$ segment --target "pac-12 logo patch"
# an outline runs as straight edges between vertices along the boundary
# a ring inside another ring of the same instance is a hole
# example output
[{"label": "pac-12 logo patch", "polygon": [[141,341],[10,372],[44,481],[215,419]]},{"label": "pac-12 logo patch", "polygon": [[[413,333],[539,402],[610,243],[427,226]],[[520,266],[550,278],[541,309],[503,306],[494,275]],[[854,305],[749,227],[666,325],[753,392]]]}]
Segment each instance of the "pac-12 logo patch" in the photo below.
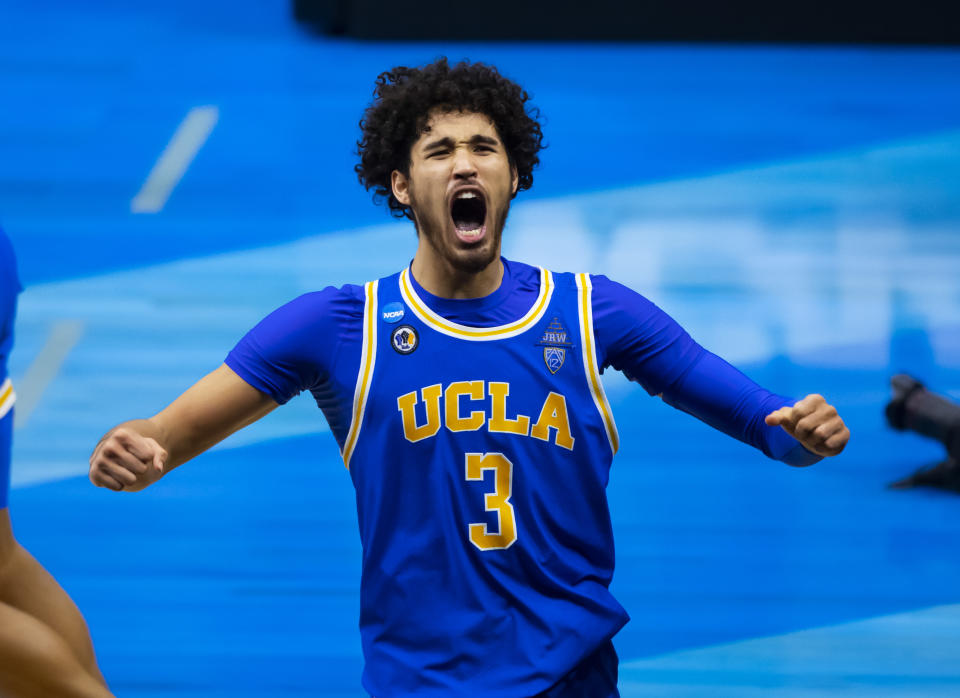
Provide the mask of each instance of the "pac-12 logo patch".
[{"label": "pac-12 logo patch", "polygon": [[419,340],[418,336],[414,328],[408,325],[400,325],[393,330],[391,334],[391,345],[399,354],[410,354],[417,348]]},{"label": "pac-12 logo patch", "polygon": [[561,368],[565,360],[565,349],[556,347],[544,347],[544,359],[547,366],[553,375]]},{"label": "pac-12 logo patch", "polygon": [[551,374],[556,374],[564,364],[567,350],[573,346],[568,340],[568,332],[556,316],[548,325],[537,345],[543,346],[543,357],[546,365]]},{"label": "pac-12 logo patch", "polygon": [[398,302],[392,302],[385,305],[382,310],[382,319],[388,323],[395,323],[401,320],[404,316],[404,308],[402,304]]}]

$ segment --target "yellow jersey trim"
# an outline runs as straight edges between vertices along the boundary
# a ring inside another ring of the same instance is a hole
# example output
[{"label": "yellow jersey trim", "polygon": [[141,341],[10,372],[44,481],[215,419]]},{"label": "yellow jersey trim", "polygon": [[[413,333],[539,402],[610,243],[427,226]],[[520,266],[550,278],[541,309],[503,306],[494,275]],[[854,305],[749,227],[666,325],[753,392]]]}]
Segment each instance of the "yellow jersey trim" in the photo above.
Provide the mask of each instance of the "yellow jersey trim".
[{"label": "yellow jersey trim", "polygon": [[401,272],[399,280],[401,295],[406,303],[420,320],[437,331],[452,337],[476,341],[487,341],[513,337],[527,330],[539,321],[548,307],[554,288],[552,275],[548,270],[541,268],[540,291],[537,299],[530,309],[522,318],[509,324],[493,327],[472,327],[451,322],[433,311],[424,303],[416,293],[411,283],[409,267]]},{"label": "yellow jersey trim", "polygon": [[600,413],[613,454],[617,453],[619,446],[619,436],[611,408],[605,394],[600,377],[593,326],[592,301],[592,283],[587,273],[576,275],[578,294],[578,313],[580,321],[580,335],[583,359],[586,377],[594,403]]},{"label": "yellow jersey trim", "polygon": [[11,381],[8,377],[0,386],[0,418],[3,418],[12,408],[15,402],[16,396]]},{"label": "yellow jersey trim", "polygon": [[377,293],[378,281],[365,283],[365,300],[362,331],[362,350],[353,403],[351,425],[344,443],[342,454],[345,467],[349,469],[350,459],[355,448],[362,424],[364,414],[376,357],[377,339],[376,322],[377,312]]}]

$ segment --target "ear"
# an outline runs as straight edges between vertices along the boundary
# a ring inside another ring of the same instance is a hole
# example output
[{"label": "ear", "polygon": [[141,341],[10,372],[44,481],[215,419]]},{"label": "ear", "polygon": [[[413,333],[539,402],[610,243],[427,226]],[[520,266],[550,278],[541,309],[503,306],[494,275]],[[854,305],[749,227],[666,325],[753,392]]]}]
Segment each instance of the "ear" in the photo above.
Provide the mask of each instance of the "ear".
[{"label": "ear", "polygon": [[515,165],[511,165],[512,189],[512,195],[515,196],[518,192],[518,183],[519,185],[518,171]]},{"label": "ear", "polygon": [[394,197],[402,204],[406,206],[410,206],[409,185],[409,180],[404,174],[397,170],[391,172],[391,186]]}]

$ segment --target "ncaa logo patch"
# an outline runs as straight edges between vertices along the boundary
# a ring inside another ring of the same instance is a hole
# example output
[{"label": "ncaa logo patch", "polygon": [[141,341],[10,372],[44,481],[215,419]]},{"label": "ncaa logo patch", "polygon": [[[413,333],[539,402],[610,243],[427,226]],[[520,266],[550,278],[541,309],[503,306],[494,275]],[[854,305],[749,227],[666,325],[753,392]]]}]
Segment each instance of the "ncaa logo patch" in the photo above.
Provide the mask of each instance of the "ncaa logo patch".
[{"label": "ncaa logo patch", "polygon": [[419,340],[418,336],[414,328],[408,325],[400,325],[393,330],[391,334],[391,345],[399,354],[410,354],[417,348]]},{"label": "ncaa logo patch", "polygon": [[382,319],[388,323],[395,323],[401,320],[404,316],[404,308],[402,304],[398,302],[392,302],[384,305],[382,312]]}]

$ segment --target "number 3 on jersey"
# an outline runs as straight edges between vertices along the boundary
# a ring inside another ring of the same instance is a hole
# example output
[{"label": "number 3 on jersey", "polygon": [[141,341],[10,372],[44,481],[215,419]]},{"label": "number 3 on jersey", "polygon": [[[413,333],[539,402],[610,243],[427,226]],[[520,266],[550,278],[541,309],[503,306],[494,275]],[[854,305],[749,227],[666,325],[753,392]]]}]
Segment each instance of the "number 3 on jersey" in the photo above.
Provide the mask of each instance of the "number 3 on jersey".
[{"label": "number 3 on jersey", "polygon": [[485,494],[485,509],[489,512],[496,512],[499,524],[497,533],[490,533],[486,523],[469,523],[469,539],[481,551],[506,549],[516,541],[517,537],[513,505],[509,502],[512,491],[512,462],[501,453],[466,453],[466,480],[471,481],[482,481],[485,470],[495,470],[495,488],[493,492]]}]

